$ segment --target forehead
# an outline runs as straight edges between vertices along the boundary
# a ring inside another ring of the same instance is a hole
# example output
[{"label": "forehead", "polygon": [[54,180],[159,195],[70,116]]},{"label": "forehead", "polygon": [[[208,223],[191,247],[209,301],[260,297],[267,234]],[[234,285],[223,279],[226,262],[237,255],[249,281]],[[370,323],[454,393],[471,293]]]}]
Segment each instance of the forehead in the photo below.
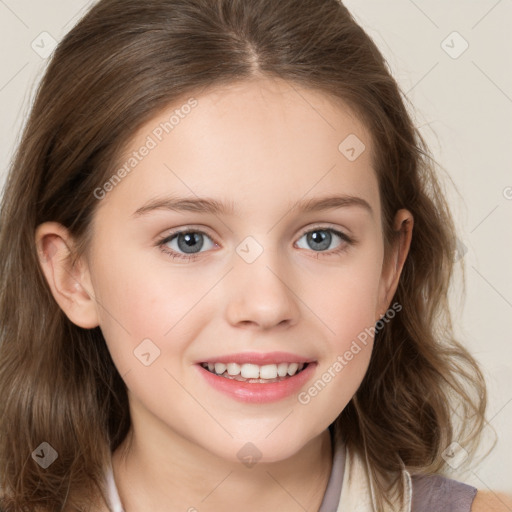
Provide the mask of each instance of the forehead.
[{"label": "forehead", "polygon": [[119,160],[118,165],[134,164],[122,181],[109,195],[131,197],[135,201],[167,192],[229,199],[235,203],[249,207],[270,206],[278,196],[285,202],[293,202],[323,193],[336,191],[365,197],[368,202],[378,201],[375,174],[372,165],[372,145],[368,131],[352,110],[341,101],[316,90],[307,89],[280,79],[258,79],[209,88],[196,95],[187,96],[162,110],[136,132]]}]

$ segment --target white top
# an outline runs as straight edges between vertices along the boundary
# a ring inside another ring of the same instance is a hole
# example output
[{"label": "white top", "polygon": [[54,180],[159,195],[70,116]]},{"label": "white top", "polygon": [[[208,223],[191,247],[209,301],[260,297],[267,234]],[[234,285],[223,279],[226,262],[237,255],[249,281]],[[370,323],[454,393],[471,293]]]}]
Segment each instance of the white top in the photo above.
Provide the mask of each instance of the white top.
[{"label": "white top", "polygon": [[[372,512],[376,510],[374,488],[373,484],[368,478],[366,470],[366,462],[356,454],[347,450],[343,442],[338,443],[334,442],[333,447],[333,462],[330,476],[319,512],[347,512]],[[385,507],[382,512],[411,512],[412,494],[412,484],[410,474],[403,468],[402,475],[405,492],[403,502],[394,501],[392,508]],[[106,482],[111,512],[125,512],[114,480],[111,464],[106,473]],[[332,436],[333,441],[336,436]]]},{"label": "white top", "polygon": [[[318,512],[332,512],[338,505],[340,497],[345,466],[345,453],[344,444],[337,446],[331,431],[329,428],[333,449],[333,462],[329,479],[321,506]],[[108,492],[109,504],[112,512],[125,512],[121,502],[120,497],[115,482],[111,464],[106,473],[106,483]]]},{"label": "white top", "polygon": [[121,502],[120,498],[114,478],[113,474],[112,465],[110,465],[107,470],[105,478],[106,480],[107,489],[108,493],[109,505],[111,512],[125,512]]}]

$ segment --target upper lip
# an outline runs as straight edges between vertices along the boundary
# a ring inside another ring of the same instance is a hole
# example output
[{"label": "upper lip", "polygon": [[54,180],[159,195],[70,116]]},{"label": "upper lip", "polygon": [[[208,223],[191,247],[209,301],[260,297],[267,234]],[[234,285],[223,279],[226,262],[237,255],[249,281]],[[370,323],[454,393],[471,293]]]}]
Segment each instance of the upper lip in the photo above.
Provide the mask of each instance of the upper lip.
[{"label": "upper lip", "polygon": [[277,364],[285,362],[290,363],[306,363],[313,362],[316,360],[291,353],[283,352],[269,352],[265,353],[249,352],[245,352],[243,353],[229,354],[210,357],[199,361],[195,364],[208,363],[236,363],[240,365],[248,363],[258,365],[273,364]]}]

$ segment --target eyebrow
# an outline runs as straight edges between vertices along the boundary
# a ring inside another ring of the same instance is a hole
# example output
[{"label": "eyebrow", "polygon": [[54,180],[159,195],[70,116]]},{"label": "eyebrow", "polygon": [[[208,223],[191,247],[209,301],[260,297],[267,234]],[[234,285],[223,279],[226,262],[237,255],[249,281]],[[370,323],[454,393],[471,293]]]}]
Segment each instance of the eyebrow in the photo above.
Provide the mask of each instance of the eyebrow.
[{"label": "eyebrow", "polygon": [[[235,211],[234,203],[231,201],[226,204],[211,198],[187,197],[164,197],[151,199],[133,213],[132,217],[138,218],[156,210],[185,211],[203,213],[208,213],[216,215],[234,215]],[[367,211],[370,215],[373,215],[373,210],[369,203],[362,198],[349,195],[338,195],[306,200],[300,200],[290,206],[290,210],[296,208],[305,213],[322,211],[347,207],[360,207]]]}]

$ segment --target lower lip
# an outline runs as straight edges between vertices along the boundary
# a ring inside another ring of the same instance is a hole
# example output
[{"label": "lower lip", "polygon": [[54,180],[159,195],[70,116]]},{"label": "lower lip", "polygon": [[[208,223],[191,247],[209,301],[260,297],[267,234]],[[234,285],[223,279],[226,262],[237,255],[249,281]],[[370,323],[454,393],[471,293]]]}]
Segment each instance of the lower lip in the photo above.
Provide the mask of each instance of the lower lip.
[{"label": "lower lip", "polygon": [[316,366],[316,362],[311,362],[301,372],[278,382],[268,383],[255,383],[243,382],[223,377],[215,374],[207,370],[199,364],[196,365],[200,372],[208,383],[214,388],[239,401],[249,403],[265,403],[274,402],[288,397],[293,394],[298,392],[303,385],[312,377]]}]

